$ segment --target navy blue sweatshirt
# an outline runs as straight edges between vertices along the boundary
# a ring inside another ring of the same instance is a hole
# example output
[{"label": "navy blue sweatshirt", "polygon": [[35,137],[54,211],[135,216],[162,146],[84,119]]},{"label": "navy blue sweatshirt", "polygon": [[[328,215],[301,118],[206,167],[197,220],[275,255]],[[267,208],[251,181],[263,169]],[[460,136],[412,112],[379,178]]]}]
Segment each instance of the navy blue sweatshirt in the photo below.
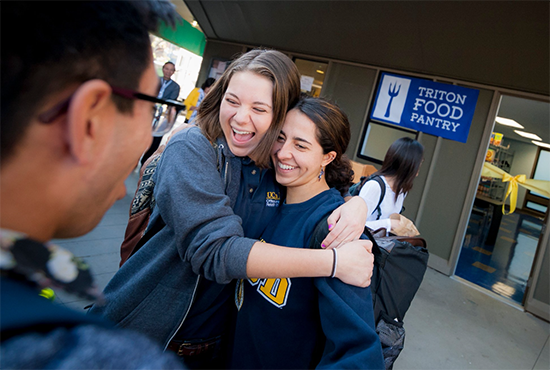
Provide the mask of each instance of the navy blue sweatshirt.
[{"label": "navy blue sweatshirt", "polygon": [[[346,285],[337,279],[323,278],[287,278],[283,279],[248,279],[243,281],[243,302],[237,318],[231,368],[249,369],[268,368],[273,369],[340,368],[384,369],[380,342],[375,330],[370,288],[359,288]],[[332,189],[322,193],[307,201],[299,204],[283,204],[278,210],[278,214],[264,232],[263,238],[266,242],[300,248],[308,246],[310,237],[317,223],[326,215],[342,204],[343,200],[338,191]]]}]

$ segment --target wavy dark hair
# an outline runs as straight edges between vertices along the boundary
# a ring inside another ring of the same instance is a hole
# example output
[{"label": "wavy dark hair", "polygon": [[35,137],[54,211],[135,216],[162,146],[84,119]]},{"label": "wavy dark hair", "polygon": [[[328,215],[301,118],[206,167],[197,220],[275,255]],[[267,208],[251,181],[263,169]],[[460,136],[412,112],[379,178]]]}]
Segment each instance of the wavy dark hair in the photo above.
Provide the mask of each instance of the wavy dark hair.
[{"label": "wavy dark hair", "polygon": [[219,120],[220,105],[233,75],[238,72],[248,71],[256,73],[267,78],[273,82],[273,119],[268,131],[251,154],[256,159],[255,163],[260,167],[269,167],[271,150],[281,130],[289,108],[297,102],[300,96],[300,75],[296,66],[289,57],[279,51],[264,49],[253,49],[232,62],[225,72],[214,84],[199,106],[197,117],[197,124],[211,142],[224,135]]},{"label": "wavy dark hair", "polygon": [[336,154],[335,159],[325,167],[325,177],[329,187],[338,189],[342,195],[346,194],[352,182],[353,177],[353,173],[350,161],[344,153],[347,149],[351,136],[349,120],[346,114],[337,105],[322,98],[302,97],[294,108],[298,110],[309,118],[317,127],[317,139],[322,148],[325,155],[333,150]]},{"label": "wavy dark hair", "polygon": [[417,141],[408,137],[404,137],[397,140],[391,145],[386,154],[381,168],[376,174],[394,178],[395,201],[400,193],[407,193],[413,188],[413,182],[417,175],[423,160],[424,147]]}]

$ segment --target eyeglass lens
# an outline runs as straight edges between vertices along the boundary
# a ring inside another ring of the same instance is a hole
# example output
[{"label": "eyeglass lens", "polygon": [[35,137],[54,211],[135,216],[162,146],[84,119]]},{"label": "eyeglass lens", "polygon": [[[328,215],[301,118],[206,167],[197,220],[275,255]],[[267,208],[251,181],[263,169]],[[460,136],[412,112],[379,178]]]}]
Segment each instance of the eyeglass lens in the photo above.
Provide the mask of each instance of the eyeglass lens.
[{"label": "eyeglass lens", "polygon": [[164,104],[155,104],[155,110],[154,115],[152,123],[152,131],[155,136],[161,136],[165,134],[171,130],[176,120],[176,111],[175,107]]}]

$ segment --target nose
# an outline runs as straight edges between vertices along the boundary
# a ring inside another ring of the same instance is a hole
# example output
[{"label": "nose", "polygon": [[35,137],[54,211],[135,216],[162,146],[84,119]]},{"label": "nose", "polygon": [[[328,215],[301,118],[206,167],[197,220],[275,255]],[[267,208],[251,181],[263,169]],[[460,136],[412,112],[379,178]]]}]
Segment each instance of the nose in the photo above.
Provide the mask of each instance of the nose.
[{"label": "nose", "polygon": [[288,141],[286,142],[281,144],[281,147],[278,149],[276,153],[279,160],[283,161],[283,160],[291,158],[292,156],[290,143]]},{"label": "nose", "polygon": [[240,124],[248,123],[250,120],[250,114],[249,109],[243,106],[239,106],[241,107],[238,107],[233,118],[237,123],[242,123]]}]

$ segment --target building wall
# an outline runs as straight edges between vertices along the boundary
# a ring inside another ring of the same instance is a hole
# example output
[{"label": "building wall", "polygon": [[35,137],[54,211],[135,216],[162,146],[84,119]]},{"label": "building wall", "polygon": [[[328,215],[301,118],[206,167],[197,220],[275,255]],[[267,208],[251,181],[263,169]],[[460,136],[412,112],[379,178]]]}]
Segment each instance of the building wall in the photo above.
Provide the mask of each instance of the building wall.
[{"label": "building wall", "polygon": [[[537,281],[536,287],[533,295],[534,299],[543,303],[547,305],[550,304],[550,249],[548,243],[546,243],[545,253],[543,257],[541,272]],[[546,320],[550,320],[550,317],[546,317]],[[550,314],[548,311],[547,313],[549,316]]]},{"label": "building wall", "polygon": [[346,153],[349,158],[356,160],[357,147],[360,140],[365,122],[365,113],[369,106],[371,100],[371,96],[377,73],[376,70],[368,68],[334,62],[330,64],[323,88],[321,92],[321,96],[334,102],[340,106],[347,114],[351,127],[351,139]]},{"label": "building wall", "polygon": [[[449,276],[453,273],[455,260],[463,238],[466,226],[463,220],[469,216],[477,184],[472,185],[472,178],[479,179],[484,156],[493,122],[489,116],[496,113],[492,108],[495,91],[490,89],[479,89],[479,95],[467,142],[461,143],[425,134],[419,132],[418,139],[425,147],[425,159],[412,190],[406,198],[404,215],[415,221],[423,237],[427,240],[430,253],[429,266]],[[352,137],[347,153],[350,158],[362,163],[375,164],[356,157],[366,123],[366,119],[375,89],[375,84],[378,72],[376,68],[340,62],[331,61],[321,95],[335,102],[348,114],[351,126]],[[224,57],[229,59],[236,54],[246,50],[246,46],[209,42],[205,50],[203,65],[199,78],[200,82],[206,78],[212,58]],[[537,298],[545,304],[550,304],[550,297],[537,289]],[[549,267],[547,263],[542,267],[541,278],[549,275]],[[472,87],[464,82],[463,87]]]},{"label": "building wall", "polygon": [[228,61],[232,60],[239,54],[246,51],[245,47],[241,45],[236,45],[209,41],[204,51],[202,64],[200,72],[197,81],[197,87],[202,85],[208,76],[213,59],[219,59]]}]

